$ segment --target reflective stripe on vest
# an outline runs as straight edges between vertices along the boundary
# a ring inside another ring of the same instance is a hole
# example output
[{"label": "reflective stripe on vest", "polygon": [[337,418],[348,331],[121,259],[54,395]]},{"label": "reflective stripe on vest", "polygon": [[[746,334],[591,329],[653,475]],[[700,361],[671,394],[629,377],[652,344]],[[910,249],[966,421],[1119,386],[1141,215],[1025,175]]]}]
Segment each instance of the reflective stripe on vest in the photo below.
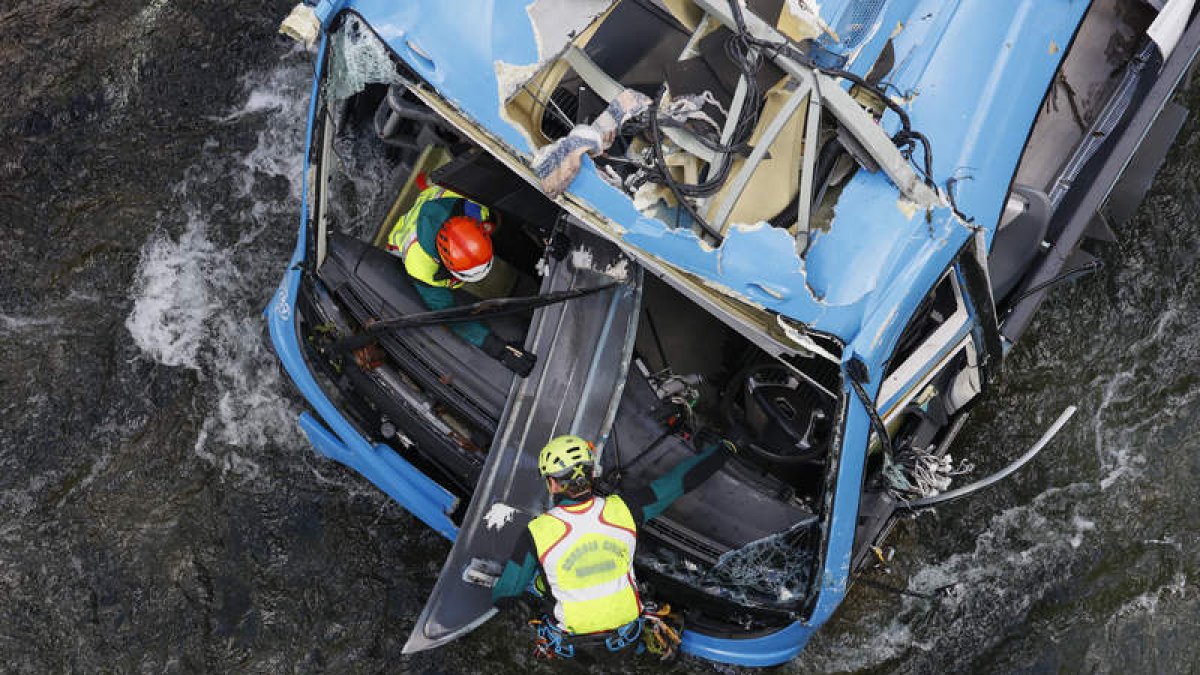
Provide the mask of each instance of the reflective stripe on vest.
[{"label": "reflective stripe on vest", "polygon": [[[419,244],[417,223],[421,208],[430,201],[445,197],[465,199],[462,195],[443,187],[432,185],[420,193],[409,210],[396,223],[388,235],[388,249],[403,260],[407,272],[411,277],[431,286],[452,288],[460,286],[462,282],[452,278],[437,280],[435,276],[441,267],[441,261],[435,252],[427,251]],[[487,220],[490,216],[490,211],[487,207],[467,201],[477,211],[481,220]]]},{"label": "reflective stripe on vest", "polygon": [[639,617],[641,610],[632,563],[636,545],[635,525],[629,509],[620,497],[615,495],[607,498],[594,498],[579,505],[555,507],[529,523],[539,560],[556,601],[554,615],[559,627],[573,634],[593,633],[615,629]]}]

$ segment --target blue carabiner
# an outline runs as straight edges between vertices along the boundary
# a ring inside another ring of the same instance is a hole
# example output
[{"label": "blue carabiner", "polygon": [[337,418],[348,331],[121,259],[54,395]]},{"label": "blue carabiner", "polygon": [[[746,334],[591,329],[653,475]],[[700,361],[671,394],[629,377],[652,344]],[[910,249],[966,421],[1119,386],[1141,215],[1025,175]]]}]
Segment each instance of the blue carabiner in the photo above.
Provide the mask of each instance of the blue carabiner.
[{"label": "blue carabiner", "polygon": [[564,632],[557,628],[549,619],[544,619],[537,629],[537,636],[545,641],[550,649],[556,656],[563,658],[574,658],[575,654],[575,646],[566,640]]},{"label": "blue carabiner", "polygon": [[643,619],[640,617],[616,629],[615,634],[605,640],[605,644],[610,652],[616,652],[623,649],[637,640],[641,636],[643,624]]}]

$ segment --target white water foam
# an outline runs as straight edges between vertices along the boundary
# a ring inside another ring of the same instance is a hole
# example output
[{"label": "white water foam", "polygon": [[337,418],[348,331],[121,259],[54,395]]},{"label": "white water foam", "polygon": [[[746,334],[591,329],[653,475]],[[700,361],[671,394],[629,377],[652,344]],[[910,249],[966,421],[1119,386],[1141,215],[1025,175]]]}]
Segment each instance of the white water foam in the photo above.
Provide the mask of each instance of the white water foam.
[{"label": "white water foam", "polygon": [[41,330],[48,326],[56,326],[62,323],[61,318],[57,317],[38,317],[16,316],[0,313],[0,333],[16,333],[33,330]]},{"label": "white water foam", "polygon": [[[299,440],[295,417],[277,361],[267,343],[261,313],[286,262],[295,231],[301,188],[303,133],[309,64],[295,51],[281,67],[248,80],[245,104],[221,120],[262,125],[254,148],[241,153],[223,153],[220,142],[207,143],[197,163],[175,189],[179,209],[163,215],[157,232],[143,245],[139,266],[131,293],[134,303],[125,325],[144,356],[164,365],[195,370],[210,391],[204,398],[211,404],[194,444],[196,454],[226,472],[251,480],[260,475],[260,468],[244,451]],[[180,212],[184,215],[182,233],[169,233]]]},{"label": "white water foam", "polygon": [[877,666],[899,656],[912,649],[928,651],[930,646],[915,640],[908,622],[896,616],[889,617],[878,611],[862,619],[859,624],[866,632],[856,629],[850,633],[831,638],[820,632],[814,639],[814,644],[803,653],[800,659],[805,671],[822,672],[854,672]]},{"label": "white water foam", "polygon": [[209,338],[207,329],[213,316],[221,310],[221,286],[237,274],[231,263],[207,237],[205,222],[197,218],[189,218],[187,229],[176,239],[161,232],[157,233],[143,246],[135,287],[135,303],[126,325],[137,345],[152,358],[162,364],[201,370],[200,351]]},{"label": "white water foam", "polygon": [[1101,467],[1107,470],[1107,474],[1099,482],[1101,489],[1106,489],[1119,479],[1134,471],[1135,457],[1131,455],[1130,445],[1122,443],[1107,443],[1103,420],[1104,412],[1115,403],[1121,403],[1128,400],[1128,396],[1122,395],[1126,385],[1135,379],[1131,371],[1123,371],[1112,377],[1104,386],[1101,400],[1093,417],[1093,427],[1095,438],[1095,451]]},{"label": "white water foam", "polygon": [[1159,611],[1160,603],[1167,602],[1184,597],[1188,589],[1187,576],[1182,572],[1175,572],[1171,582],[1151,591],[1140,594],[1124,604],[1114,612],[1106,624],[1106,629],[1110,630],[1119,622],[1126,621],[1134,615],[1153,615]]}]

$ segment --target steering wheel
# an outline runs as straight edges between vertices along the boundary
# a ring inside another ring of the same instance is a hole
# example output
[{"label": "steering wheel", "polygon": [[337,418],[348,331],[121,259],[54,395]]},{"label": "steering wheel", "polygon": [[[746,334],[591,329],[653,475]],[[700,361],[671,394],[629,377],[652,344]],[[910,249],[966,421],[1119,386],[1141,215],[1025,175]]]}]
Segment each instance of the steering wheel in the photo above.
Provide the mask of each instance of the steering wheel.
[{"label": "steering wheel", "polygon": [[734,378],[722,401],[722,407],[727,423],[749,451],[769,463],[782,464],[803,464],[820,462],[826,451],[831,429],[831,418],[828,396],[781,365],[759,364],[745,369]]}]

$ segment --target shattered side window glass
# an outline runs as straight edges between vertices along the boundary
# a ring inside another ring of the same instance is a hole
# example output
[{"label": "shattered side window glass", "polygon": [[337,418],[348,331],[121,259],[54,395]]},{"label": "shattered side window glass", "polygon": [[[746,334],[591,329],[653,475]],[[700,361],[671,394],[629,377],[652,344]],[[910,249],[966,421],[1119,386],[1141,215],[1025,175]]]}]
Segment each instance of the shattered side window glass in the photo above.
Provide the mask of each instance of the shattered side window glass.
[{"label": "shattered side window glass", "polygon": [[387,48],[356,15],[350,14],[345,19],[340,29],[333,33],[331,38],[325,96],[330,100],[344,99],[364,90],[371,83],[395,83],[399,81],[395,67],[388,54]]},{"label": "shattered side window glass", "polygon": [[782,604],[801,599],[805,596],[812,578],[818,534],[816,518],[798,523],[789,529],[752,542],[722,555],[706,575],[715,583],[728,591],[764,596]]},{"label": "shattered side window glass", "polygon": [[749,606],[771,606],[790,605],[806,597],[815,574],[820,525],[815,517],[801,522],[784,531],[773,534],[722,554],[712,566],[707,568],[667,548],[656,548],[639,557],[640,562],[656,571],[698,588],[707,593]]}]

